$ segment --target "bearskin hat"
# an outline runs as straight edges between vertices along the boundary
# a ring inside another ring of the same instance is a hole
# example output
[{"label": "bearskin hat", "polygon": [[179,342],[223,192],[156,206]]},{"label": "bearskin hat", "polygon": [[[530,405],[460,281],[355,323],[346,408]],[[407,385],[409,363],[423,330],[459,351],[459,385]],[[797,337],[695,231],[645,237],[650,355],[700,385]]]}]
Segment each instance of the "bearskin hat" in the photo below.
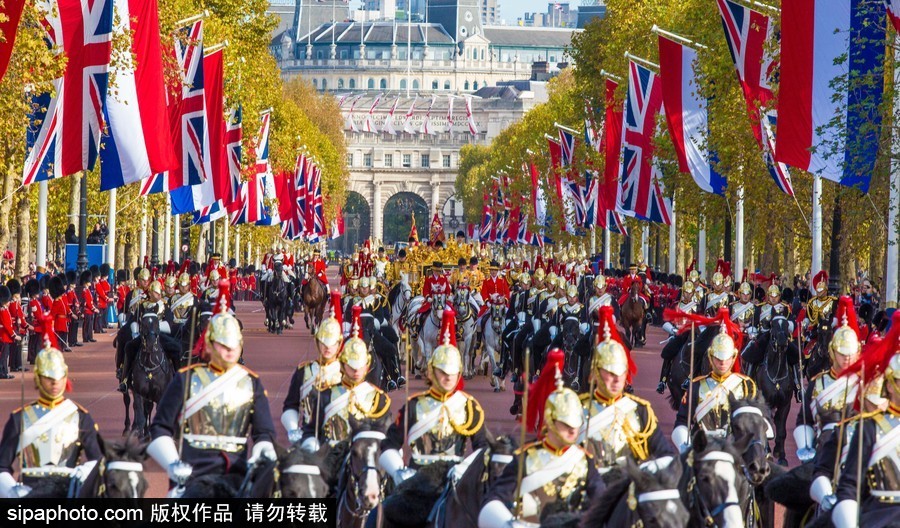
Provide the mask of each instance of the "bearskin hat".
[{"label": "bearskin hat", "polygon": [[6,284],[6,286],[9,290],[12,295],[20,294],[22,291],[22,287],[20,282],[16,279],[10,279]]}]

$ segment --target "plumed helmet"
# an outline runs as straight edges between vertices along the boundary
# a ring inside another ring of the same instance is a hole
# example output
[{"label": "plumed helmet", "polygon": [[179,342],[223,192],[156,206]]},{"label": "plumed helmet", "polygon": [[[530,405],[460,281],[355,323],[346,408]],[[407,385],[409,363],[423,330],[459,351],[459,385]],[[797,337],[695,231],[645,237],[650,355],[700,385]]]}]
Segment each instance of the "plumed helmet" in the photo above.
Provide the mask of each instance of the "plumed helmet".
[{"label": "plumed helmet", "polygon": [[[51,346],[47,340],[43,349],[39,351],[35,358],[35,366],[34,371],[36,376],[57,380],[61,379],[67,376],[68,368],[63,355],[59,350]],[[58,395],[50,395],[54,397]]]},{"label": "plumed helmet", "polygon": [[149,269],[147,268],[141,268],[137,275],[137,279],[142,281],[146,281],[150,280],[151,274]]},{"label": "plumed helmet", "polygon": [[208,344],[219,343],[229,348],[235,348],[242,347],[243,341],[242,331],[238,320],[228,312],[228,300],[230,297],[230,283],[225,280],[218,282],[219,291],[217,298],[217,313],[210,319],[208,328],[206,334],[206,340]]},{"label": "plumed helmet", "polygon": [[521,273],[518,277],[518,282],[524,287],[528,287],[531,283],[531,276],[527,273]]},{"label": "plumed helmet", "polygon": [[606,288],[607,284],[606,277],[603,275],[599,275],[594,278],[593,284],[594,288],[601,289],[602,289]]},{"label": "plumed helmet", "polygon": [[560,422],[574,428],[580,428],[584,420],[584,411],[578,395],[572,390],[565,387],[560,383],[557,388],[547,398],[544,408],[544,423],[549,426],[553,423]]},{"label": "plumed helmet", "polygon": [[578,288],[574,285],[569,285],[566,289],[566,295],[569,297],[577,297],[578,295]]},{"label": "plumed helmet", "polygon": [[856,312],[855,312],[852,299],[847,296],[842,296],[838,302],[838,307],[835,315],[840,325],[834,332],[829,347],[829,351],[832,361],[836,360],[835,355],[839,354],[843,356],[855,356],[861,351],[860,334]]},{"label": "plumed helmet", "polygon": [[689,273],[689,280],[693,282],[696,282],[700,277],[699,271],[695,270],[691,270]]},{"label": "plumed helmet", "polygon": [[210,273],[208,278],[211,283],[216,283],[220,280],[220,276],[218,271],[217,269],[213,269]]},{"label": "plumed helmet", "polygon": [[752,285],[748,282],[742,282],[739,287],[738,292],[743,295],[752,295],[753,293],[753,289]]},{"label": "plumed helmet", "polygon": [[12,296],[13,295],[21,294],[22,288],[21,283],[16,279],[10,279],[6,284],[6,286],[9,290]]},{"label": "plumed helmet", "polygon": [[629,363],[627,353],[618,335],[613,318],[613,309],[609,306],[602,306],[599,311],[600,326],[598,330],[603,339],[594,347],[592,370],[604,370],[616,376],[621,376],[629,371]]},{"label": "plumed helmet", "polygon": [[158,282],[160,281],[151,281],[151,282],[148,287],[148,291],[159,294],[162,294],[162,285]]},{"label": "plumed helmet", "polygon": [[696,287],[694,282],[688,281],[682,285],[682,292],[685,293],[691,294],[695,291]]},{"label": "plumed helmet", "polygon": [[342,324],[339,319],[341,316],[341,296],[339,291],[332,291],[331,296],[332,308],[330,316],[321,323],[315,335],[316,340],[326,346],[332,346],[340,342],[342,338]]},{"label": "plumed helmet", "polygon": [[771,284],[767,289],[767,296],[772,297],[780,297],[781,295],[781,291],[778,285],[775,284]]},{"label": "plumed helmet", "polygon": [[368,366],[371,362],[371,358],[366,343],[360,336],[360,319],[362,308],[359,304],[352,307],[352,320],[351,335],[344,343],[339,359],[344,364],[354,369],[359,369]]},{"label": "plumed helmet", "polygon": [[542,281],[546,278],[546,273],[543,268],[539,267],[535,270],[534,275],[534,280],[538,281]]},{"label": "plumed helmet", "polygon": [[191,277],[189,273],[185,272],[184,272],[179,275],[178,280],[178,284],[184,286],[189,285],[191,281]]},{"label": "plumed helmet", "polygon": [[65,293],[65,287],[62,278],[58,276],[55,276],[50,279],[48,286],[49,292],[53,299],[57,299]]},{"label": "plumed helmet", "polygon": [[712,284],[716,286],[722,285],[724,282],[724,277],[722,273],[717,271],[713,274],[712,279]]},{"label": "plumed helmet", "polygon": [[900,379],[900,353],[895,353],[890,360],[888,366],[885,370],[885,376],[896,380]]},{"label": "plumed helmet", "polygon": [[29,279],[24,286],[24,294],[29,297],[33,297],[37,295],[40,291],[40,284],[38,280],[34,279]]},{"label": "plumed helmet", "polygon": [[723,325],[720,332],[714,337],[709,347],[708,352],[709,356],[723,361],[734,358],[738,352],[733,339],[727,332],[725,326]]},{"label": "plumed helmet", "polygon": [[443,313],[441,331],[440,335],[441,343],[434,351],[428,364],[430,373],[434,368],[439,369],[450,375],[454,375],[460,373],[462,368],[461,354],[456,343],[456,327],[455,312],[450,309],[445,309]]},{"label": "plumed helmet", "polygon": [[168,288],[174,288],[176,284],[176,277],[173,275],[168,275],[165,279],[165,286]]},{"label": "plumed helmet", "polygon": [[816,292],[821,293],[827,291],[828,285],[828,275],[825,270],[821,270],[815,275],[812,283],[814,288]]}]

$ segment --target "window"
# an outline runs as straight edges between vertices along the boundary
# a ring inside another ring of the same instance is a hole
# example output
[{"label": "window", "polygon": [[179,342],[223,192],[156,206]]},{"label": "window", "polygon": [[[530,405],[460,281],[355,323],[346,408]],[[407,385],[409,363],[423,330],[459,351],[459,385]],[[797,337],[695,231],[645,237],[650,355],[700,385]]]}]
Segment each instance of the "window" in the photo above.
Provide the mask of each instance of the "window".
[{"label": "window", "polygon": [[312,81],[312,85],[313,83],[314,88],[318,88],[317,79],[313,78]]},{"label": "window", "polygon": [[383,89],[387,89],[387,80],[385,79],[381,79],[380,84],[380,88]]},{"label": "window", "polygon": [[412,86],[413,90],[418,90],[420,85],[418,80],[413,80]]},{"label": "window", "polygon": [[468,80],[464,82],[464,90],[469,91],[470,89],[470,84]]},{"label": "window", "polygon": [[374,79],[370,78],[368,81],[368,89],[374,89],[375,87],[375,83]]},{"label": "window", "polygon": [[476,80],[473,85],[473,90],[477,91],[479,86],[478,82]]},{"label": "window", "polygon": [[450,81],[448,80],[444,82],[444,90],[450,90]]},{"label": "window", "polygon": [[393,167],[393,155],[391,154],[384,154],[384,166],[387,167]]},{"label": "window", "polygon": [[353,154],[348,152],[346,160],[346,164],[348,167],[353,166]]},{"label": "window", "polygon": [[481,54],[480,58],[483,62],[485,59],[485,50],[483,47],[481,50]]},{"label": "window", "polygon": [[344,49],[342,49],[341,51],[340,49],[340,54],[339,56],[341,60],[347,60],[349,55],[348,50]]},{"label": "window", "polygon": [[363,156],[363,165],[368,168],[372,167],[372,154],[370,153],[365,153]]},{"label": "window", "polygon": [[403,154],[402,163],[403,168],[410,168],[411,166],[411,154]]},{"label": "window", "polygon": [[430,155],[428,154],[421,154],[421,167],[424,168],[430,168]]},{"label": "window", "polygon": [[407,83],[406,79],[401,79],[400,82],[400,90],[405,90],[407,87]]},{"label": "window", "polygon": [[432,90],[436,90],[439,88],[439,84],[437,80],[434,80],[432,83]]},{"label": "window", "polygon": [[328,85],[327,80],[328,79],[322,79],[322,86],[321,88],[323,91],[327,90]]},{"label": "window", "polygon": [[443,155],[443,160],[442,164],[443,168],[450,168],[451,166],[451,156],[447,154],[448,155]]},{"label": "window", "polygon": [[324,54],[322,50],[318,50],[316,53],[316,57],[318,60],[322,60],[324,58]]},{"label": "window", "polygon": [[349,81],[349,88],[351,89],[355,89],[356,87],[356,80],[351,78]]},{"label": "window", "polygon": [[339,90],[344,88],[344,80],[341,78],[339,78],[337,82],[337,87]]}]

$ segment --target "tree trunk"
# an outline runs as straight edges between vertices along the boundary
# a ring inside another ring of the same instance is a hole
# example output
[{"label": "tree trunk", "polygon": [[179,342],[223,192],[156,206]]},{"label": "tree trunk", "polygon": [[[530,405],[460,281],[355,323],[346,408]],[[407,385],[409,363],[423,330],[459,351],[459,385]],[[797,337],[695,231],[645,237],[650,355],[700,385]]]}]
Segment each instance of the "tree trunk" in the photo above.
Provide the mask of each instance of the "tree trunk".
[{"label": "tree trunk", "polygon": [[840,256],[841,248],[843,244],[842,211],[840,192],[836,192],[835,196],[832,223],[832,227],[830,236],[831,244],[829,255],[829,289],[832,293],[839,292],[841,281]]},{"label": "tree trunk", "polygon": [[120,236],[117,232],[116,251],[115,260],[117,269],[128,269],[128,263],[126,262],[125,251],[125,244],[126,236]]},{"label": "tree trunk", "polygon": [[9,169],[4,176],[2,188],[2,195],[0,197],[3,201],[0,204],[0,252],[3,252],[9,246],[10,238],[9,219],[13,208],[14,200],[12,196],[14,189],[14,173]]},{"label": "tree trunk", "polygon": [[131,275],[130,271],[134,269],[136,266],[134,262],[136,259],[134,248],[135,249],[134,245],[128,237],[121,244],[123,248],[123,255],[120,266],[129,272],[129,276]]},{"label": "tree trunk", "polygon": [[724,225],[724,246],[722,256],[723,260],[731,262],[733,259],[732,224],[730,215],[726,214]]},{"label": "tree trunk", "polygon": [[17,227],[16,261],[15,274],[18,277],[22,277],[28,274],[28,266],[31,261],[30,232],[31,222],[29,192],[26,190],[20,194],[16,217]]}]

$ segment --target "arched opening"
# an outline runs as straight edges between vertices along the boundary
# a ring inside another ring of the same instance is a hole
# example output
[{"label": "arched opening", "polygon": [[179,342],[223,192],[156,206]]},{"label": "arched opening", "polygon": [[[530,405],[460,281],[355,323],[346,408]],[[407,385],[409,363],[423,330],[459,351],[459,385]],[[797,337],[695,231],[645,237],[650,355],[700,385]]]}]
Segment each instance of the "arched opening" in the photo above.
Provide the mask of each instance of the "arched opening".
[{"label": "arched opening", "polygon": [[441,216],[445,232],[445,236],[448,238],[454,237],[459,230],[465,232],[466,228],[464,220],[464,210],[462,201],[454,194],[449,197],[445,202],[441,210]]},{"label": "arched opening", "polygon": [[351,89],[355,89],[356,87],[356,83],[355,79],[351,78],[350,80],[349,78],[349,88]]},{"label": "arched opening", "polygon": [[368,89],[372,90],[373,89],[375,88],[375,80],[372,78],[371,77],[368,81]]},{"label": "arched opening", "polygon": [[400,192],[390,197],[384,207],[383,239],[385,244],[393,244],[397,242],[407,242],[411,230],[412,218],[415,217],[416,229],[420,241],[424,242],[428,236],[429,220],[429,209],[424,199],[415,193],[407,192]]},{"label": "arched opening", "polygon": [[464,89],[465,91],[469,91],[470,89],[470,83],[467,79],[464,84]]},{"label": "arched opening", "polygon": [[433,90],[437,90],[439,88],[439,84],[437,80],[434,80],[432,83],[432,88]]},{"label": "arched opening", "polygon": [[368,239],[371,233],[371,213],[369,205],[362,195],[353,191],[348,191],[346,201],[342,211],[344,219],[344,224],[345,230],[344,235],[332,242],[336,245],[332,248],[346,254],[350,254],[356,245],[362,246],[365,240]]},{"label": "arched opening", "polygon": [[387,89],[387,80],[385,79],[381,79],[380,84],[380,89],[385,90],[383,89]]},{"label": "arched opening", "polygon": [[343,78],[339,78],[337,82],[337,87],[340,91],[340,89],[344,89],[344,80]]},{"label": "arched opening", "polygon": [[451,84],[449,80],[446,80],[444,83],[444,90],[450,90],[450,88]]},{"label": "arched opening", "polygon": [[400,82],[400,90],[405,90],[407,87],[407,83],[406,79],[401,79]]},{"label": "arched opening", "polygon": [[417,80],[413,80],[412,87],[413,90],[418,90],[420,86],[419,81]]}]

